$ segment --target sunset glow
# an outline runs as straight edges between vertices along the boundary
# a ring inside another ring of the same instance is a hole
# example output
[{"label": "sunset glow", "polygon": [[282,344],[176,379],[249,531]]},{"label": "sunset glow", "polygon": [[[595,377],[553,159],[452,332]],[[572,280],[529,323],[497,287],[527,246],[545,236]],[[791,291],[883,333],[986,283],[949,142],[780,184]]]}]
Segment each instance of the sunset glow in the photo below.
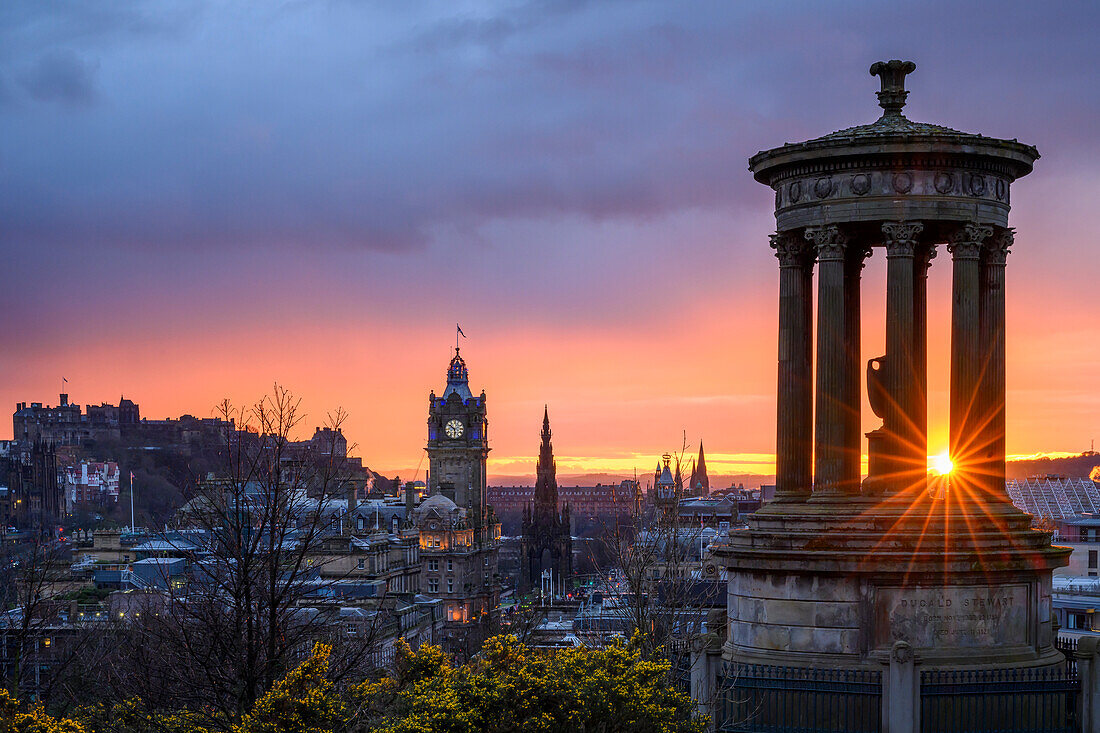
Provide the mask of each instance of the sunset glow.
[{"label": "sunset glow", "polygon": [[936,473],[940,475],[946,475],[951,473],[954,468],[954,464],[948,452],[944,452],[929,458],[930,467]]},{"label": "sunset glow", "polygon": [[[543,404],[550,405],[564,473],[649,474],[660,454],[705,446],[715,474],[772,473],[776,440],[776,340],[778,270],[770,242],[773,194],[744,172],[755,150],[872,120],[878,110],[867,88],[865,59],[939,39],[922,60],[910,109],[913,118],[1032,141],[1044,157],[1014,188],[1013,224],[1019,231],[1008,272],[1008,454],[1084,450],[1097,429],[1100,299],[1087,297],[1100,274],[1081,244],[1094,239],[1087,213],[1100,195],[1095,99],[1062,90],[1091,87],[1087,18],[1030,20],[1027,3],[998,8],[1005,33],[1028,26],[1038,57],[996,42],[975,50],[972,28],[991,22],[984,11],[952,8],[959,21],[944,25],[941,11],[903,4],[872,8],[726,4],[704,22],[674,5],[584,4],[516,23],[506,7],[425,7],[401,16],[334,3],[322,13],[306,3],[257,19],[215,3],[202,14],[159,17],[156,3],[118,11],[120,27],[158,31],[70,33],[67,19],[44,10],[0,30],[10,66],[0,68],[0,243],[6,265],[0,405],[9,415],[19,401],[56,404],[63,376],[72,400],[84,405],[133,398],[145,417],[208,416],[220,398],[249,403],[278,381],[302,396],[307,435],[336,407],[347,410],[346,434],[370,468],[411,479],[422,465],[428,391],[441,389],[459,321],[473,390],[487,394],[493,476],[532,476]],[[928,277],[928,438],[933,445],[947,444],[951,258],[942,250]],[[862,358],[884,354],[886,257],[879,250],[862,271]],[[859,54],[834,54],[833,39],[870,25],[884,29]],[[881,424],[863,400],[861,433]],[[988,73],[958,76],[978,58]],[[801,40],[782,47],[759,40],[778,36]],[[853,80],[825,93],[821,79]],[[326,62],[298,51],[324,47]],[[509,29],[492,40],[475,29]],[[3,419],[0,439],[12,437],[10,419]],[[260,71],[279,83],[256,84]]]}]

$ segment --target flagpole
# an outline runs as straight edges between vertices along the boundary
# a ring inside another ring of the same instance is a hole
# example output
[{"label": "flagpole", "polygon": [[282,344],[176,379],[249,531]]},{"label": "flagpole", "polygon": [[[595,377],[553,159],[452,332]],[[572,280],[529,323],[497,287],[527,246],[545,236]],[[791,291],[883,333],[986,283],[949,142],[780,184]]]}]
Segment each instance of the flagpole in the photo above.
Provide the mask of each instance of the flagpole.
[{"label": "flagpole", "polygon": [[131,491],[131,533],[135,532],[135,512],[134,505],[135,501],[134,488],[134,475],[132,471],[130,473],[131,483],[130,487]]}]

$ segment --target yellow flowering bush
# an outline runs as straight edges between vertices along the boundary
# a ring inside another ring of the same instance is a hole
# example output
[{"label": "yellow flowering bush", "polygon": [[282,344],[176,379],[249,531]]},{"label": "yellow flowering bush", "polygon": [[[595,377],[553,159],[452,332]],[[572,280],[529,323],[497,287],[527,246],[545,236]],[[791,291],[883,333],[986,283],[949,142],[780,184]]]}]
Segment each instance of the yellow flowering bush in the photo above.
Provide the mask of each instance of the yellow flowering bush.
[{"label": "yellow flowering bush", "polygon": [[275,684],[255,705],[252,711],[243,717],[240,724],[234,728],[237,733],[330,733],[347,727],[347,710],[344,702],[327,676],[331,646],[318,643],[314,647],[311,657]]},{"label": "yellow flowering bush", "polygon": [[636,646],[619,644],[605,649],[575,648],[551,652],[531,649],[509,635],[488,639],[477,659],[455,668],[438,647],[424,646],[414,652],[402,641],[397,646],[393,673],[388,678],[337,688],[328,675],[331,647],[317,643],[310,657],[274,685],[236,722],[219,716],[203,717],[192,711],[154,711],[137,699],[113,706],[92,706],[81,710],[77,720],[50,717],[40,706],[22,704],[0,688],[0,733],[280,733],[554,733],[561,730],[583,733],[703,733],[707,719],[697,714],[689,696],[667,685],[668,663],[645,660]]},{"label": "yellow flowering bush", "polygon": [[5,689],[0,688],[0,733],[87,733],[85,728],[78,722],[64,718],[55,718],[48,715],[40,705],[32,705],[22,704]]},{"label": "yellow flowering bush", "polygon": [[[464,667],[454,668],[433,662],[439,651],[432,647],[422,649],[406,662],[407,668],[437,669],[434,675],[421,675],[396,694],[391,709],[376,730],[388,733],[465,733],[469,731],[550,733],[563,730],[589,732],[702,733],[707,719],[695,713],[690,697],[667,685],[668,664],[643,660],[639,651],[619,644],[605,649],[576,648],[553,652],[535,651],[519,643],[513,636],[498,636],[487,641],[479,657]],[[426,656],[419,668],[416,656]]]}]

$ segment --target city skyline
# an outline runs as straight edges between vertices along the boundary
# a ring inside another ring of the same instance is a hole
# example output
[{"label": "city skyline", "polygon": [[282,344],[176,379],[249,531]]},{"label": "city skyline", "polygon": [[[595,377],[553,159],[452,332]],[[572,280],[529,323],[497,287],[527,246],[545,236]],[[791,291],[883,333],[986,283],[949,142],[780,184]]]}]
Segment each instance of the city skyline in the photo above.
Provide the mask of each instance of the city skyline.
[{"label": "city skyline", "polygon": [[[1008,454],[1086,450],[1096,428],[1100,344],[1093,336],[1100,309],[1090,288],[1100,275],[1086,213],[1099,190],[1095,95],[1084,95],[1098,57],[1090,36],[1097,10],[1082,3],[1035,15],[1024,5],[997,4],[998,13],[937,4],[905,9],[850,5],[817,12],[806,6],[719,8],[687,18],[659,5],[494,6],[487,10],[424,5],[414,17],[310,3],[249,13],[180,2],[156,10],[135,5],[48,11],[16,2],[0,12],[0,214],[9,278],[0,400],[54,402],[63,375],[74,402],[134,398],[148,417],[207,414],[224,395],[246,403],[278,381],[303,397],[308,431],[336,406],[349,411],[347,434],[372,469],[409,479],[424,449],[428,391],[441,392],[457,319],[473,390],[488,393],[492,474],[532,474],[542,406],[549,403],[561,473],[649,473],[656,455],[704,440],[712,473],[767,465],[775,446],[775,260],[768,246],[770,197],[745,171],[747,154],[766,147],[873,120],[877,113],[867,59],[914,58],[908,112],[913,119],[1026,140],[1042,153],[1033,173],[1014,187],[1013,225],[1020,231],[1008,268]],[[946,449],[949,268],[942,256],[932,264],[929,286],[930,454]],[[865,269],[863,358],[882,354],[885,259],[878,253]],[[1028,27],[1027,49],[974,36],[979,25],[990,38]],[[864,400],[863,430],[878,424]],[[324,61],[309,51],[324,38]],[[946,12],[972,22],[941,23]]]}]

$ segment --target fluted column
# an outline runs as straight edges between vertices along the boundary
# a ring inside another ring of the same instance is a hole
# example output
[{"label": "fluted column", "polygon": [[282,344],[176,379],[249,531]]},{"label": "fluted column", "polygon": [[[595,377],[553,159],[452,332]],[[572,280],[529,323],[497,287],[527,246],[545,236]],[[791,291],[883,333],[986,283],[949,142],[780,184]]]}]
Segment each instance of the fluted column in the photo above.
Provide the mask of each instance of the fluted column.
[{"label": "fluted column", "polygon": [[981,290],[980,313],[983,352],[986,362],[980,392],[982,399],[981,415],[985,430],[980,445],[983,457],[981,475],[985,482],[989,496],[1006,499],[1005,488],[1005,468],[1006,434],[1005,413],[1006,391],[1005,360],[1005,272],[1006,260],[1014,239],[1014,229],[1001,229],[986,242],[981,261]]},{"label": "fluted column", "polygon": [[851,470],[850,412],[851,408],[850,340],[851,298],[846,296],[851,276],[846,260],[848,240],[836,225],[807,228],[805,238],[814,244],[818,263],[818,303],[814,472],[814,498],[841,497],[858,491],[858,431],[855,446],[856,453],[855,476]]},{"label": "fluted column", "polygon": [[771,242],[780,263],[780,282],[776,469],[776,501],[802,502],[810,495],[812,482],[813,389],[812,378],[812,283],[813,249],[803,240],[789,232],[772,235]]},{"label": "fluted column", "polygon": [[915,259],[914,292],[914,302],[915,338],[913,351],[914,371],[916,386],[916,403],[914,407],[914,455],[921,457],[921,473],[917,480],[923,488],[927,486],[928,428],[927,413],[928,396],[927,375],[928,371],[927,354],[927,285],[928,271],[932,260],[936,255],[936,244],[927,244],[919,247]]},{"label": "fluted column", "polygon": [[950,454],[955,467],[952,478],[952,488],[961,492],[960,498],[974,497],[981,489],[980,474],[981,462],[979,444],[983,435],[981,386],[984,363],[982,348],[980,309],[980,255],[983,244],[992,234],[992,226],[969,223],[963,225],[952,234],[948,248],[952,255],[952,323],[950,389],[950,425],[949,432]]},{"label": "fluted column", "polygon": [[888,222],[881,225],[887,254],[886,359],[885,378],[888,394],[885,406],[884,425],[887,437],[886,454],[891,475],[884,478],[892,491],[909,488],[925,472],[926,456],[914,454],[917,443],[917,427],[918,377],[916,368],[917,308],[915,258],[918,245],[917,238],[924,226],[920,222]]},{"label": "fluted column", "polygon": [[843,450],[844,462],[844,478],[842,487],[845,494],[859,494],[861,490],[861,473],[862,437],[861,426],[862,384],[860,282],[865,259],[872,254],[869,244],[850,242],[846,245],[845,260],[844,308],[845,316],[844,342],[845,346],[845,391],[843,412],[845,419]]}]

